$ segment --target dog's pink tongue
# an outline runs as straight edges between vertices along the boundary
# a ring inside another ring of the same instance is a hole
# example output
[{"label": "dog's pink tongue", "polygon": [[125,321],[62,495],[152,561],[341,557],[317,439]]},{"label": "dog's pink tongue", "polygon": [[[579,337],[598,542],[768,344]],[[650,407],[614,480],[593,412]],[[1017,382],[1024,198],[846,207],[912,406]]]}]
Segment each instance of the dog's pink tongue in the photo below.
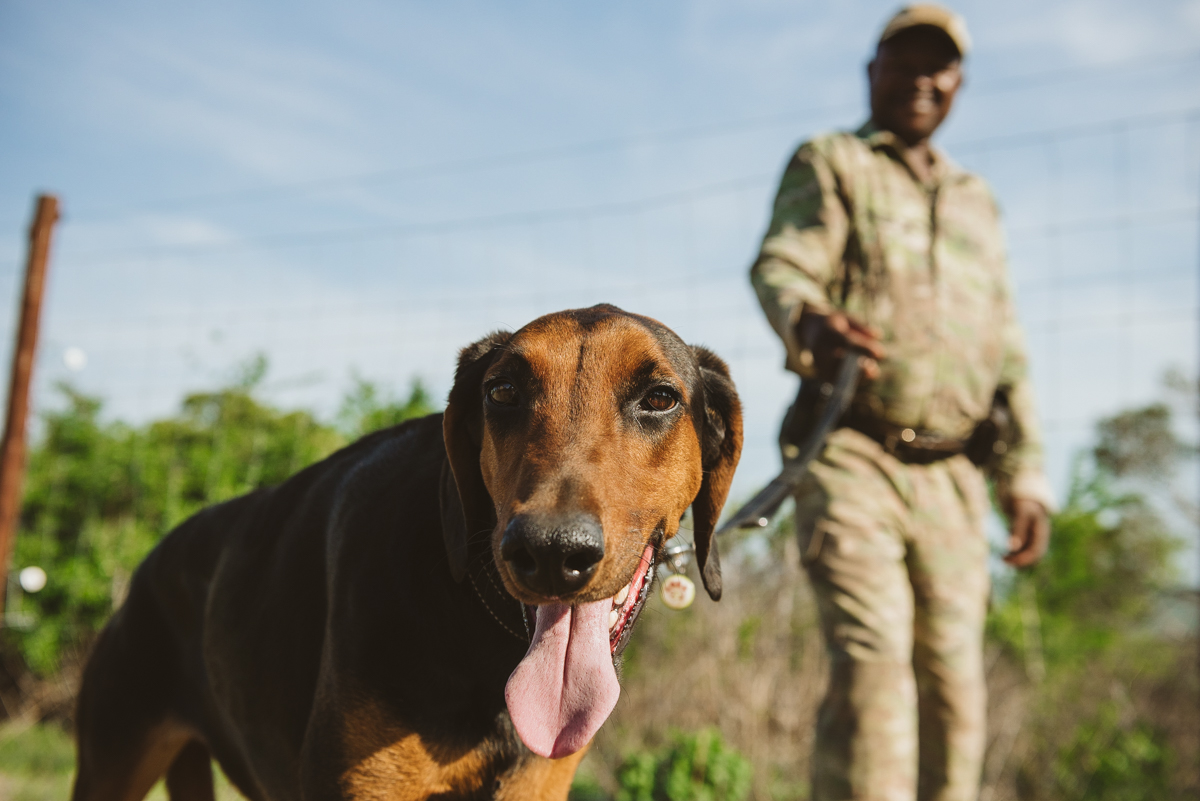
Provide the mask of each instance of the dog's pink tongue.
[{"label": "dog's pink tongue", "polygon": [[536,628],[530,648],[507,682],[505,695],[510,716],[521,739],[536,754],[556,759],[574,753],[586,745],[612,711],[620,692],[610,652],[608,617],[612,604],[610,599],[573,607],[562,604],[537,606]]}]

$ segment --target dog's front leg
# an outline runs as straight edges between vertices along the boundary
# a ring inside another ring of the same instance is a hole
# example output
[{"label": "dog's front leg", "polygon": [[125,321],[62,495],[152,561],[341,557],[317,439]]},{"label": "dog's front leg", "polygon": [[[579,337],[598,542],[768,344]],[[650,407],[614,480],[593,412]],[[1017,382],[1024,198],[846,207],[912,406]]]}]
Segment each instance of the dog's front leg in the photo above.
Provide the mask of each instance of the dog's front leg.
[{"label": "dog's front leg", "polygon": [[498,801],[566,801],[577,768],[587,750],[587,746],[572,755],[555,760],[530,755],[511,771],[499,779],[494,797]]},{"label": "dog's front leg", "polygon": [[[431,797],[475,801],[494,798],[531,799],[566,799],[566,788],[556,795],[497,794],[503,782],[499,777],[506,765],[496,757],[505,750],[486,740],[469,745],[450,743],[412,729],[371,701],[340,702],[332,693],[321,693],[310,722],[303,753],[303,772],[304,801],[422,801]],[[563,786],[569,788],[573,764]]]}]

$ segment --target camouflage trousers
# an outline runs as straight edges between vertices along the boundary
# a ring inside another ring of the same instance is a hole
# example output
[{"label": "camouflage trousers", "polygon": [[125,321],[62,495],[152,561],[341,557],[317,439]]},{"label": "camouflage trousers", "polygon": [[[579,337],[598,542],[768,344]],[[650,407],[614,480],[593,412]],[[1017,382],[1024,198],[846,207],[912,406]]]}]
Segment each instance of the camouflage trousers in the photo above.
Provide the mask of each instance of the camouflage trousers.
[{"label": "camouflage trousers", "polygon": [[984,521],[990,505],[981,473],[963,455],[924,466],[905,464],[886,453],[876,442],[851,428],[835,431],[796,496],[800,552],[818,601],[824,636],[831,658],[831,678],[819,713],[812,775],[814,800],[859,799],[874,801],[971,801],[977,799],[985,740],[986,693],[982,654],[982,633],[989,589]]}]

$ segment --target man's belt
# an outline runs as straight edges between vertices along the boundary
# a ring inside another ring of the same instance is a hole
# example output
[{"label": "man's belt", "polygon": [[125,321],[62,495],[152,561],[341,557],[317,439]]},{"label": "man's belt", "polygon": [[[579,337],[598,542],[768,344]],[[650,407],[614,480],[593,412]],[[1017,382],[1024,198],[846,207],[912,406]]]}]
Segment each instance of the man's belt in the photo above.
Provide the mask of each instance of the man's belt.
[{"label": "man's belt", "polygon": [[[807,472],[811,462],[823,449],[826,436],[837,427],[853,428],[880,443],[886,451],[904,463],[926,465],[965,453],[979,466],[994,455],[1003,455],[1007,446],[1003,437],[1009,427],[1007,397],[998,393],[989,419],[975,429],[970,440],[951,439],[934,432],[900,427],[861,413],[851,407],[860,369],[862,352],[854,351],[840,365],[836,381],[821,385],[819,394],[824,397],[819,416],[800,444],[787,446],[790,429],[805,427],[800,412],[806,401],[807,384],[803,384],[784,424],[785,460],[781,473],[726,521],[715,533],[720,534],[733,529],[759,528],[767,526],[785,498],[790,496]],[[1004,420],[995,420],[997,411],[1003,413]]]},{"label": "man's belt", "polygon": [[966,450],[967,441],[949,438],[934,432],[898,426],[868,415],[861,414],[852,408],[840,421],[841,426],[851,428],[864,434],[879,443],[885,451],[902,462],[910,464],[926,465],[961,454]]}]

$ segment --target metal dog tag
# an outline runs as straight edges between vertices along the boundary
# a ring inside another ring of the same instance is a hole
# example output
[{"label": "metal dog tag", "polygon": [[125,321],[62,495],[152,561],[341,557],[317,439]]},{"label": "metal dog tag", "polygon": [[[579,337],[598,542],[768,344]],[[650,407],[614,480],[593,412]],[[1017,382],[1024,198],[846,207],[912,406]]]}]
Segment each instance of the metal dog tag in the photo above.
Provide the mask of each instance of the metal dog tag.
[{"label": "metal dog tag", "polygon": [[690,606],[694,600],[696,592],[694,583],[687,576],[679,574],[672,574],[662,581],[660,591],[661,597],[665,605],[674,610],[683,610]]}]

